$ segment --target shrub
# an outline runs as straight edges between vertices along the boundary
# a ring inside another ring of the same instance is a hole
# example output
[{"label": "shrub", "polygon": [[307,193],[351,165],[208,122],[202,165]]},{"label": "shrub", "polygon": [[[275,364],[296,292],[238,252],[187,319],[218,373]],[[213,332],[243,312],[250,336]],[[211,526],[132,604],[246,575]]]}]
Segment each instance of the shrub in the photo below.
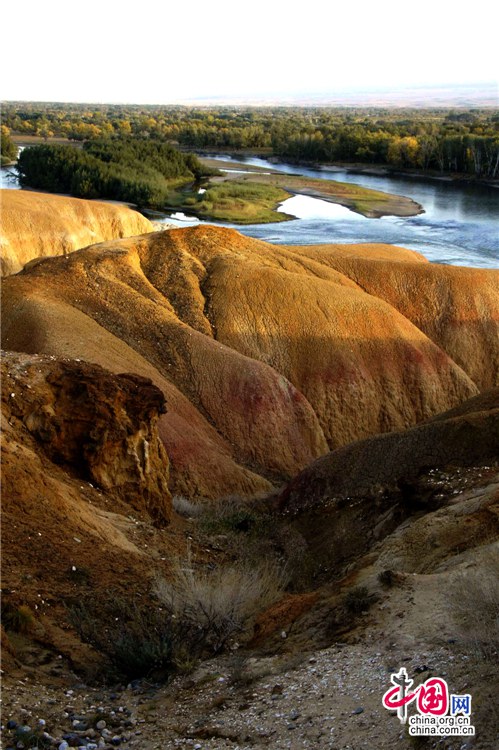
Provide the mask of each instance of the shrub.
[{"label": "shrub", "polygon": [[175,512],[182,516],[190,518],[197,518],[205,511],[202,503],[193,501],[181,495],[175,495],[172,499],[172,505]]},{"label": "shrub", "polygon": [[377,577],[378,580],[381,585],[387,588],[390,588],[394,586],[397,578],[396,574],[393,570],[387,569],[380,572]]},{"label": "shrub", "polygon": [[35,617],[29,606],[23,604],[18,605],[5,602],[3,606],[3,620],[5,628],[14,632],[24,634],[31,632],[35,623]]},{"label": "shrub", "polygon": [[349,613],[357,615],[368,609],[372,602],[372,598],[367,587],[365,586],[358,586],[350,590],[349,590],[344,599],[344,606]]},{"label": "shrub", "polygon": [[160,672],[169,672],[174,670],[173,649],[175,635],[174,628],[167,613],[137,601],[127,601],[111,592],[107,606],[99,606],[99,617],[96,613],[96,606],[93,600],[79,602],[69,608],[70,619],[82,640],[107,655],[116,670],[131,679],[147,676],[153,671]]},{"label": "shrub", "polygon": [[[291,590],[309,589],[312,580],[313,560],[304,537],[291,525],[277,516],[264,498],[250,500],[237,495],[222,498],[216,502],[205,500],[195,507],[199,511],[198,530],[208,538],[220,535],[224,536],[223,546],[228,555],[249,566],[259,563],[263,560],[274,559],[279,566],[285,568],[289,576]],[[244,534],[244,543],[240,540]]]},{"label": "shrub", "polygon": [[269,606],[281,596],[287,583],[287,574],[276,563],[268,561],[252,566],[242,564],[210,569],[195,570],[192,566],[192,561],[189,559],[182,564],[178,563],[172,581],[161,579],[157,581],[155,591],[159,599],[172,613],[182,629],[196,634],[194,647],[214,653],[221,651],[231,638],[245,629],[259,612]]},{"label": "shrub", "polygon": [[200,530],[208,534],[233,532],[236,533],[245,533],[252,530],[261,523],[267,523],[267,519],[252,508],[248,500],[239,496],[228,496],[221,499],[216,503],[212,503],[203,507],[203,511],[200,519]]},{"label": "shrub", "polygon": [[115,592],[110,592],[106,603],[102,605],[89,598],[68,607],[70,619],[82,640],[106,655],[118,673],[132,679],[151,675],[166,676],[176,671],[189,672],[201,656],[220,652],[232,637],[244,630],[258,613],[280,597],[287,582],[287,575],[276,563],[266,562],[250,566],[236,565],[229,567],[195,570],[189,557],[184,563],[177,563],[171,582],[160,578],[155,584],[155,593],[161,603],[160,607],[138,600],[127,601]]}]

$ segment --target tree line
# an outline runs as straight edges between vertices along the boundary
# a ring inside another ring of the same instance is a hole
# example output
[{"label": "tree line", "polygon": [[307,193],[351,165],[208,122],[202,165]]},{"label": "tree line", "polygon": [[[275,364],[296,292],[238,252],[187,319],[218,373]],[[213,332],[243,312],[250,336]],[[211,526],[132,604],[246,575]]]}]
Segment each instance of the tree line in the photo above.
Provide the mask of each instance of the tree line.
[{"label": "tree line", "polygon": [[9,128],[20,135],[37,135],[47,139],[53,136],[65,137],[75,141],[111,140],[131,137],[178,144],[182,149],[201,150],[259,150],[283,159],[319,163],[343,162],[385,165],[396,168],[458,173],[478,178],[497,178],[499,174],[499,110],[489,109],[458,110],[440,109],[403,109],[371,108],[211,107],[49,104],[7,103],[4,107],[3,122]]},{"label": "tree line", "polygon": [[66,193],[83,198],[104,198],[133,203],[140,207],[161,208],[168,202],[168,196],[173,186],[199,179],[210,172],[199,161],[195,155],[180,152],[168,143],[147,139],[124,138],[119,140],[98,140],[85,142],[83,149],[70,145],[43,144],[26,148],[20,154],[17,167],[21,185],[53,192]]}]

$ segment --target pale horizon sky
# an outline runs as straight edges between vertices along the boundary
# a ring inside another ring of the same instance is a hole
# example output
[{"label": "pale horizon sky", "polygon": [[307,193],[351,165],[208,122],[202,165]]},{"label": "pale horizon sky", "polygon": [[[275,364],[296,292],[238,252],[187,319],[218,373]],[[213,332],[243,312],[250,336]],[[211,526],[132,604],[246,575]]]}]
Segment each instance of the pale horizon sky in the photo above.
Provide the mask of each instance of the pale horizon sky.
[{"label": "pale horizon sky", "polygon": [[1,45],[4,72],[0,89],[1,100],[157,104],[173,104],[207,97],[248,99],[313,94],[330,94],[355,89],[398,89],[427,86],[499,82],[499,61],[496,37],[499,12],[489,0],[478,0],[464,7],[447,1],[423,0],[413,5],[395,0],[357,0],[347,6],[330,0],[312,0],[291,4],[254,0],[249,5],[222,0],[198,1],[162,5],[148,0],[132,5],[114,1],[92,0],[73,6],[62,0],[25,1],[17,12],[12,4],[2,11],[3,33]]}]

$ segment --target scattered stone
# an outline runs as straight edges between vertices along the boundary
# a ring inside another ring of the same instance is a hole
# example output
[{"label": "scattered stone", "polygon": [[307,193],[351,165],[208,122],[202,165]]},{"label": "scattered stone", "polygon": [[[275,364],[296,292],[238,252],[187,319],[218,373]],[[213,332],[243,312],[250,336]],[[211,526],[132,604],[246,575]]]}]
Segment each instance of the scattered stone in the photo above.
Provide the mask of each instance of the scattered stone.
[{"label": "scattered stone", "polygon": [[72,724],[75,731],[86,731],[88,728],[88,722],[84,721],[82,721],[75,719]]},{"label": "scattered stone", "polygon": [[414,672],[417,674],[419,674],[429,670],[429,667],[425,665],[420,665],[416,667],[415,666]]},{"label": "scattered stone", "polygon": [[77,734],[73,732],[69,733],[63,734],[63,739],[67,742],[69,747],[80,747],[86,744],[85,740]]}]

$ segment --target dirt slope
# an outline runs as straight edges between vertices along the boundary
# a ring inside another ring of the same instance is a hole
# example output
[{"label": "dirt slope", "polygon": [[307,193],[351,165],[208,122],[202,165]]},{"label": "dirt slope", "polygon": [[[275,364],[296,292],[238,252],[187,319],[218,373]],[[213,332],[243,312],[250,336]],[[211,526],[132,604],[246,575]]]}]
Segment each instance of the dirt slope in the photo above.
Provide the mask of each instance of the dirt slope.
[{"label": "dirt slope", "polygon": [[481,389],[490,388],[499,384],[499,349],[496,344],[499,333],[499,275],[483,269],[474,269],[425,263],[414,264],[414,259],[398,257],[399,264],[381,262],[381,258],[373,258],[371,252],[362,252],[362,246],[347,251],[347,245],[341,251],[339,246],[330,252],[316,247],[302,248],[300,252],[315,260],[319,257],[332,268],[343,273],[368,293],[384,300],[400,312],[452,357],[470,376]]},{"label": "dirt slope", "polygon": [[[329,558],[329,564],[352,560],[373,547],[399,527],[409,536],[415,522],[410,527],[402,525],[406,519],[424,513],[436,523],[430,513],[448,505],[450,498],[446,494],[447,475],[451,476],[459,489],[453,494],[461,496],[463,490],[481,484],[481,477],[496,473],[499,462],[499,387],[469,400],[459,407],[411,429],[377,436],[343,447],[319,459],[293,479],[281,493],[279,499],[281,509],[296,519],[296,523],[313,545],[316,558]],[[461,544],[468,538],[471,547],[479,541],[478,535],[486,536],[499,533],[495,517],[478,514],[473,535],[464,525],[458,535]],[[417,546],[411,541],[412,565],[429,565],[430,553],[419,555]],[[441,513],[447,517],[450,512],[454,544],[459,514],[446,510]],[[445,560],[445,545],[436,544],[437,549],[430,556]],[[435,536],[441,534],[436,525],[433,530]],[[418,521],[421,526],[428,526],[428,522]],[[456,502],[462,497],[452,497]]]},{"label": "dirt slope", "polygon": [[[388,455],[392,478],[384,482],[384,507],[351,478],[345,492],[368,493],[335,505],[334,519],[324,505],[312,528],[312,514],[274,517],[274,524],[295,523],[308,543],[308,560],[316,566],[313,594],[288,596],[262,615],[259,622],[271,625],[256,651],[247,646],[199,664],[195,670],[159,685],[149,677],[116,687],[90,687],[87,679],[107,680],[110,666],[104,657],[79,640],[68,622],[68,607],[84,598],[92,603],[96,619],[110,595],[146,601],[155,573],[166,573],[182,543],[178,517],[164,529],[152,528],[146,508],[134,508],[111,488],[101,491],[79,475],[94,465],[81,466],[76,455],[67,455],[82,415],[110,414],[108,434],[97,417],[96,449],[97,465],[115,465],[109,437],[117,431],[127,445],[136,428],[158,446],[154,425],[163,400],[156,388],[131,376],[114,377],[95,367],[48,357],[6,354],[2,414],[4,419],[4,448],[3,607],[30,606],[35,618],[29,637],[9,630],[3,641],[5,738],[13,736],[6,719],[32,725],[41,717],[57,743],[71,731],[75,742],[111,736],[95,722],[103,717],[117,739],[139,750],[196,743],[215,750],[236,744],[260,748],[329,747],[333,735],[335,747],[414,747],[413,741],[380,702],[392,672],[404,665],[417,686],[430,676],[444,676],[453,692],[471,694],[476,750],[492,750],[496,745],[497,715],[494,702],[497,685],[496,661],[477,657],[477,647],[488,643],[487,600],[481,601],[482,586],[492,589],[497,568],[498,486],[492,462],[497,437],[498,390],[485,393],[419,427],[397,434],[398,443],[415,448],[414,434],[423,429],[440,430],[439,451],[418,462],[410,496],[401,501],[401,488],[390,489],[408,474],[396,454]],[[461,610],[474,606],[474,623],[484,619],[484,626],[473,630],[470,644],[459,618]],[[454,465],[445,470],[428,468],[446,452],[454,457]],[[199,532],[192,518],[183,531],[196,547]],[[366,471],[373,472],[369,445],[374,440],[362,442]],[[211,544],[197,563],[216,562]],[[291,619],[288,602],[307,601]],[[133,426],[125,419],[115,419],[120,399]],[[67,461],[60,467],[51,459],[64,454]],[[345,603],[362,601],[362,611]],[[305,485],[303,498],[315,488]],[[243,532],[239,533],[241,547],[247,538]],[[59,427],[66,439],[58,441]]]},{"label": "dirt slope", "polygon": [[115,205],[111,203],[84,200],[49,194],[5,189],[0,191],[2,222],[0,240],[2,276],[17,273],[28,262],[34,258],[66,254],[82,247],[106,240],[131,236],[153,231],[153,226],[148,219],[124,205]]},{"label": "dirt slope", "polygon": [[[168,410],[159,427],[172,462],[173,486],[189,495],[255,494],[294,475],[327,450],[376,433],[402,429],[450,408],[478,393],[472,344],[480,361],[497,357],[497,341],[492,334],[499,318],[498,301],[491,291],[497,282],[498,272],[433,266],[412,251],[384,246],[324,246],[320,249],[276,247],[221,228],[204,226],[103,243],[67,256],[33,263],[27,270],[4,281],[3,342],[8,349],[76,357],[99,363],[117,373],[127,368],[152,378],[167,396]],[[436,285],[441,303],[438,341],[433,340],[410,319],[411,311],[364,290],[363,275],[367,260],[386,270],[388,294],[395,281],[415,293],[424,286],[418,270],[426,272],[426,285]],[[465,282],[472,284],[474,310],[482,310],[486,325],[477,326],[472,337],[463,322],[471,303]],[[458,349],[470,353],[460,367],[451,356]]]}]

